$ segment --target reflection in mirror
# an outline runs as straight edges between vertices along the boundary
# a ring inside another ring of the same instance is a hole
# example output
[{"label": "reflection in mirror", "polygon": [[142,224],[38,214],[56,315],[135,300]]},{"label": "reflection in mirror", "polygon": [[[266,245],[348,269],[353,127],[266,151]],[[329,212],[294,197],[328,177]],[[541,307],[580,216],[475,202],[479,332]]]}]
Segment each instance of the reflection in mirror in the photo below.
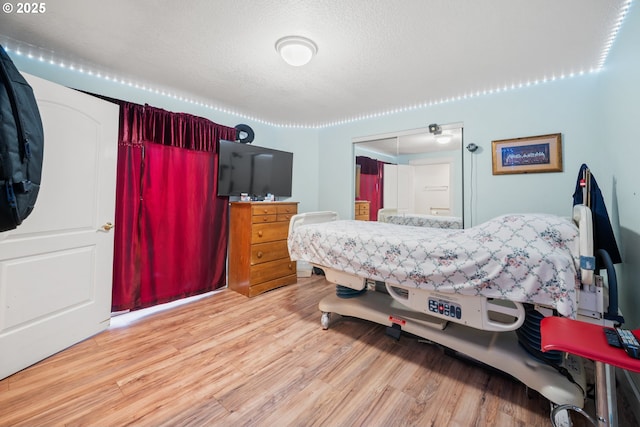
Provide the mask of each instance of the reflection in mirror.
[{"label": "reflection in mirror", "polygon": [[434,134],[426,128],[360,138],[354,138],[355,170],[355,219],[392,222],[413,225],[447,228],[463,228],[463,168],[462,164],[463,130],[461,124],[441,125],[441,130]]}]

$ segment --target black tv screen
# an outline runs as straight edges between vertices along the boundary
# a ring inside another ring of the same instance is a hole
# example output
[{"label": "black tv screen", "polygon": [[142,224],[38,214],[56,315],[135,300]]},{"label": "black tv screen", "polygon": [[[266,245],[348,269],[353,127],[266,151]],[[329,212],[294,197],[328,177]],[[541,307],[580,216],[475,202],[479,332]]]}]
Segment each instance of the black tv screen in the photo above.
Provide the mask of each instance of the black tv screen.
[{"label": "black tv screen", "polygon": [[220,140],[218,155],[218,196],[239,196],[246,192],[249,196],[259,198],[271,194],[277,197],[290,197],[292,190],[292,177],[293,153],[246,144],[223,140]]}]

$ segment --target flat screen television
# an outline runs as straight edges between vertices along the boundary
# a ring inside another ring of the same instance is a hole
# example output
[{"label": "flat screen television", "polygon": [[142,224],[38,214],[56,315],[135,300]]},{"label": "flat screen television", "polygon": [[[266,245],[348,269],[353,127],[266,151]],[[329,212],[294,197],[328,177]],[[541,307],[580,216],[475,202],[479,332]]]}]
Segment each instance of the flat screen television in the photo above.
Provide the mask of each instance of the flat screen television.
[{"label": "flat screen television", "polygon": [[268,194],[272,194],[276,197],[290,197],[292,192],[292,177],[293,153],[263,147],[224,140],[220,140],[219,144],[218,169],[218,196],[240,196],[243,192],[254,198],[260,199]]}]

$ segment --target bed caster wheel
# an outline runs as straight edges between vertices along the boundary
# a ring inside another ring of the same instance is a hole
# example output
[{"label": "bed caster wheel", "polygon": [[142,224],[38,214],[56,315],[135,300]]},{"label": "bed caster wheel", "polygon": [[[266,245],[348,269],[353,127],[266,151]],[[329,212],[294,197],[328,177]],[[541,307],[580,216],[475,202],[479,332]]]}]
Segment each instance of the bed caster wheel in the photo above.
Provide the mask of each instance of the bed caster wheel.
[{"label": "bed caster wheel", "polygon": [[600,424],[583,409],[579,407],[569,404],[564,404],[553,407],[550,417],[551,421],[553,427],[559,427],[572,426],[573,424],[569,411],[573,411],[577,413],[583,417],[592,427],[597,427],[602,424]]},{"label": "bed caster wheel", "polygon": [[321,319],[321,323],[323,330],[327,330],[329,327],[330,321],[330,317],[331,313],[327,312],[322,312]]}]

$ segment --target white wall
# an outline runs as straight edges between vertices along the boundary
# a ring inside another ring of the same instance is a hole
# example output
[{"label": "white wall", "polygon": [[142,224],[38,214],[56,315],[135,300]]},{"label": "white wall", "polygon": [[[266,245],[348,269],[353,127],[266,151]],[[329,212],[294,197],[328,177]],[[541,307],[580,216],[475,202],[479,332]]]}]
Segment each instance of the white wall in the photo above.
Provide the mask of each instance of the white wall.
[{"label": "white wall", "polygon": [[299,202],[299,211],[304,212],[315,211],[319,210],[317,193],[318,181],[321,174],[322,165],[318,162],[318,134],[316,130],[306,129],[286,129],[277,129],[272,142],[264,142],[265,146],[292,152],[294,153],[293,168],[293,177],[292,196],[289,200]]},{"label": "white wall", "polygon": [[634,2],[608,59],[605,72],[599,82],[595,121],[598,132],[595,145],[603,157],[602,170],[597,176],[599,186],[604,188],[607,205],[617,236],[624,263],[618,271],[622,289],[621,305],[628,327],[639,328],[640,324],[640,197],[638,173],[640,169],[640,71],[640,5]]},{"label": "white wall", "polygon": [[[463,212],[463,205],[462,200],[464,191],[462,191],[463,185],[463,156],[458,152],[444,151],[429,153],[423,162],[428,163],[437,163],[443,161],[449,164],[450,168],[449,172],[451,176],[450,185],[451,188],[449,201],[450,213],[449,215],[454,216],[461,217]],[[421,161],[414,156],[400,156],[403,161],[406,159],[411,163],[415,162],[420,163]],[[466,150],[463,150],[463,155],[466,155]]]},{"label": "white wall", "polygon": [[[639,169],[640,149],[640,47],[640,9],[638,2],[634,2],[608,58],[605,71],[599,81],[598,90],[599,97],[596,106],[597,140],[595,144],[603,155],[603,173],[598,175],[598,185],[604,188],[608,209],[616,232],[623,262],[617,269],[620,288],[620,307],[625,317],[626,328],[640,328],[640,193],[637,173]],[[640,374],[634,374],[630,376],[635,384],[636,390],[640,390]]]},{"label": "white wall", "polygon": [[447,163],[434,163],[432,164],[418,164],[412,165],[413,169],[413,178],[416,183],[414,186],[413,200],[415,201],[414,212],[425,214],[432,214],[432,208],[441,208],[448,209],[444,215],[449,215],[453,209],[450,198],[451,193],[450,172],[450,165]]}]

